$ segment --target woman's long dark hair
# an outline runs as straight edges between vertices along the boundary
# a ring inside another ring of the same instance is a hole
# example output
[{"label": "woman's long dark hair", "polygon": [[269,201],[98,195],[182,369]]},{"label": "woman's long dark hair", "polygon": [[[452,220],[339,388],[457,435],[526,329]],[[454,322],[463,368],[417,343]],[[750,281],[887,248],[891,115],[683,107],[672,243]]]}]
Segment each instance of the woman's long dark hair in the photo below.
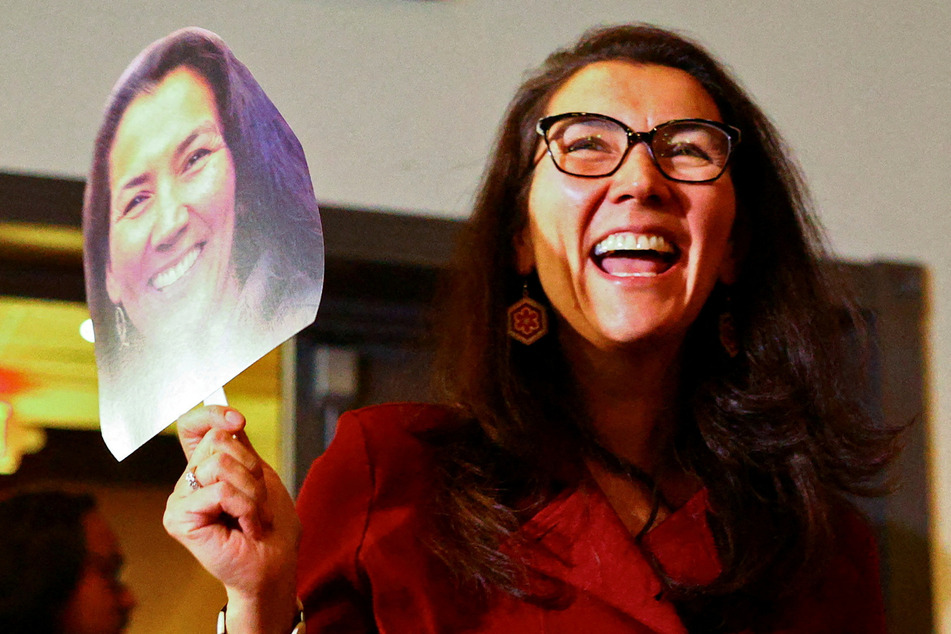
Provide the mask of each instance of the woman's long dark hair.
[{"label": "woman's long dark hair", "polygon": [[[274,274],[282,278],[303,271],[322,271],[321,254],[310,247],[320,240],[304,238],[320,231],[317,205],[303,150],[293,132],[252,75],[219,37],[202,29],[190,28],[177,31],[148,47],[132,63],[118,81],[106,105],[104,118],[96,139],[92,166],[86,188],[83,215],[88,302],[96,328],[97,341],[116,342],[114,307],[106,292],[105,275],[107,265],[110,219],[109,158],[116,131],[127,108],[135,98],[155,87],[164,77],[177,68],[186,67],[200,74],[212,88],[226,143],[232,155],[235,167],[236,199],[235,255],[239,281],[243,283],[263,253],[269,253]],[[265,298],[263,314],[278,308],[287,279],[278,279],[269,284],[270,296]]]},{"label": "woman's long dark hair", "polygon": [[[677,34],[645,24],[594,29],[572,47],[555,52],[519,89],[509,108],[460,247],[440,319],[444,327],[437,363],[436,389],[472,423],[444,439],[440,459],[441,536],[435,548],[452,569],[477,586],[524,594],[517,560],[500,552],[499,546],[517,531],[521,511],[542,503],[557,487],[566,465],[578,463],[586,422],[555,335],[529,347],[510,342],[506,334],[506,309],[522,292],[512,243],[528,218],[526,199],[538,143],[534,127],[552,95],[576,72],[595,61],[620,60],[678,68],[694,76],[714,99],[725,122],[741,129],[743,137],[729,170],[737,195],[736,244],[742,255],[738,279],[729,292],[741,352],[732,360],[719,347],[716,322],[725,290],[717,289],[687,336],[680,387],[682,410],[672,449],[681,466],[701,479],[709,492],[713,525],[723,572],[713,583],[702,587],[684,586],[657,569],[686,622],[721,623],[725,631],[745,627],[768,615],[818,574],[832,547],[841,494],[875,493],[876,477],[893,454],[895,431],[877,427],[856,399],[856,336],[863,328],[846,292],[830,276],[821,235],[799,174],[774,126],[719,63],[698,45]],[[533,296],[544,298],[535,279]]]}]

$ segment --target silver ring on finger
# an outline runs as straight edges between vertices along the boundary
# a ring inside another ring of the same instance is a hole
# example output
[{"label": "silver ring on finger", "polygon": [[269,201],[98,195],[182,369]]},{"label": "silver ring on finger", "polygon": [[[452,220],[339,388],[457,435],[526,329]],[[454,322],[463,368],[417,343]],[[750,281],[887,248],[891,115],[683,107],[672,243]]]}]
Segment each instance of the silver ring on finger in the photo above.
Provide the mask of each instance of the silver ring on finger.
[{"label": "silver ring on finger", "polygon": [[198,489],[202,488],[202,484],[196,478],[194,470],[190,470],[186,472],[184,477],[186,482],[193,491],[197,491]]}]

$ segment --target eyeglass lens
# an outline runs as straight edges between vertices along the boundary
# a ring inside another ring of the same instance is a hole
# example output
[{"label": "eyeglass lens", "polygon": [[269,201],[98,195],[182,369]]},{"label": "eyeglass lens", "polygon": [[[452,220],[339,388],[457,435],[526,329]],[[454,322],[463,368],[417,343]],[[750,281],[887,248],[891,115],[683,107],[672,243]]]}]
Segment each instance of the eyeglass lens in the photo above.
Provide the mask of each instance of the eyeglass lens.
[{"label": "eyeglass lens", "polygon": [[[613,173],[620,165],[627,153],[629,140],[627,130],[613,120],[587,115],[560,119],[551,126],[546,136],[555,163],[562,171],[578,176],[603,176]],[[724,170],[730,154],[730,138],[726,132],[715,126],[695,121],[671,121],[655,128],[649,142],[654,161],[663,174],[672,179],[698,182],[716,179]]]}]

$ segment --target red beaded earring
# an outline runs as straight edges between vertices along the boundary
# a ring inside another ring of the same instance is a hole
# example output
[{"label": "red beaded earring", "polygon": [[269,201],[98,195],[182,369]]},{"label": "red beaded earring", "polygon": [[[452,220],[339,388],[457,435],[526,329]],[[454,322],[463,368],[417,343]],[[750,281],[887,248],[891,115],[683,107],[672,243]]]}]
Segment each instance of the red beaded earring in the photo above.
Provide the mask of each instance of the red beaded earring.
[{"label": "red beaded earring", "polygon": [[523,296],[509,307],[507,311],[507,331],[509,336],[525,345],[532,345],[548,333],[548,320],[546,308],[529,296],[527,279],[523,284]]}]

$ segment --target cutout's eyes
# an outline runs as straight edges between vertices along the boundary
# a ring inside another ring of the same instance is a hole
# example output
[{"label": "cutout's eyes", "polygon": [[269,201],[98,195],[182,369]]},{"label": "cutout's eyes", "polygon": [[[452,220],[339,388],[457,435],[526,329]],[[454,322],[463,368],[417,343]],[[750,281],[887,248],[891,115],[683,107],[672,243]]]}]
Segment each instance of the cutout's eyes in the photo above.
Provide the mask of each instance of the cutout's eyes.
[{"label": "cutout's eyes", "polygon": [[137,208],[141,209],[146,201],[148,200],[149,196],[146,192],[139,192],[130,199],[123,208],[120,217],[134,217],[137,213]]},{"label": "cutout's eyes", "polygon": [[190,153],[187,158],[183,167],[183,171],[188,171],[196,168],[202,161],[213,152],[207,148],[201,148]]}]

